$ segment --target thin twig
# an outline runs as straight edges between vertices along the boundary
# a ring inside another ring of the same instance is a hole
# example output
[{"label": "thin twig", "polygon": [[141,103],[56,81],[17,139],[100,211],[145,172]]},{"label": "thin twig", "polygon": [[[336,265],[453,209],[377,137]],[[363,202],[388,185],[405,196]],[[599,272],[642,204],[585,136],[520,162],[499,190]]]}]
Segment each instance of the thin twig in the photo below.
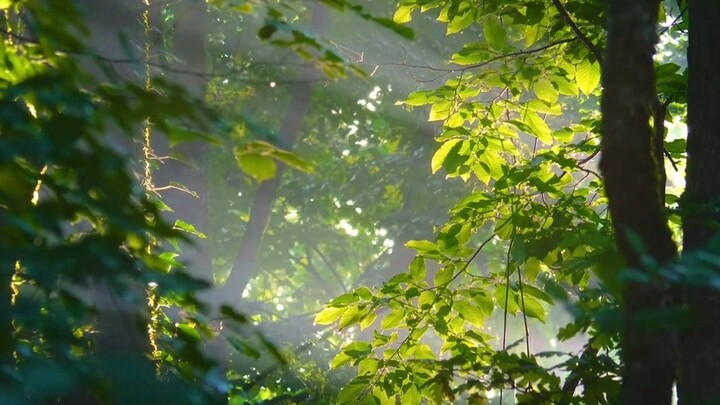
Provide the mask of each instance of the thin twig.
[{"label": "thin twig", "polygon": [[523,317],[525,332],[526,348],[526,352],[529,357],[530,355],[529,330],[527,316],[525,308],[522,277],[520,268],[517,269],[518,274],[519,292],[520,292],[521,302]]},{"label": "thin twig", "polygon": [[[508,313],[509,296],[510,282],[511,260],[511,251],[513,246],[514,240],[514,234],[510,241],[506,256],[506,275],[505,279],[506,283],[505,299],[504,304],[503,327],[502,344],[502,351],[506,350],[507,344],[507,335]],[[499,398],[500,405],[502,405],[503,401],[503,390],[501,386]]]},{"label": "thin twig", "polygon": [[342,279],[335,269],[330,263],[323,253],[315,245],[311,245],[311,249],[316,252],[323,262],[333,275],[344,292],[348,292],[348,288],[345,285]]}]

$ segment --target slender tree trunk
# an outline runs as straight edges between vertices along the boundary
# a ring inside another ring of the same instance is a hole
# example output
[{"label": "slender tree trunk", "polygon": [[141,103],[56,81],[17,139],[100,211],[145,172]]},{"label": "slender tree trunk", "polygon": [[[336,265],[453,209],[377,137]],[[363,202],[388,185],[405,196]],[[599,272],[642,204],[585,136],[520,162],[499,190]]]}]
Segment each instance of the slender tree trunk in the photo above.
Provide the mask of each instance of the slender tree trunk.
[{"label": "slender tree trunk", "polygon": [[646,273],[651,282],[627,282],[624,287],[625,324],[622,355],[624,364],[621,403],[629,405],[647,404],[658,405],[670,404],[675,370],[675,360],[672,335],[670,331],[657,325],[648,325],[641,320],[644,316],[661,313],[667,306],[669,291],[653,273],[660,267],[676,257],[677,249],[672,238],[658,193],[659,176],[652,150],[652,130],[649,124],[653,104],[656,98],[653,59],[660,0],[613,0],[610,5],[606,59],[604,69],[602,107],[602,158],[601,165],[618,247],[632,270]]},{"label": "slender tree trunk", "polygon": [[[716,0],[692,0],[689,4],[690,29],[689,34],[688,67],[689,71],[688,118],[689,133],[687,143],[688,154],[685,193],[683,197],[684,211],[690,214],[683,221],[684,235],[684,252],[689,253],[703,248],[718,235],[720,192],[720,79],[717,74],[717,68],[720,64],[720,53],[716,50],[720,40],[720,2]],[[689,327],[680,332],[680,369],[678,381],[679,404],[720,404],[720,322],[720,293],[713,287],[688,287],[686,298],[691,317]]]},{"label": "slender tree trunk", "polygon": [[[268,224],[285,168],[283,164],[278,162],[277,171],[275,177],[260,184],[259,188],[250,211],[250,218],[244,232],[242,241],[234,262],[231,273],[226,283],[221,288],[216,297],[217,302],[232,305],[238,303],[248,284],[258,273],[257,258],[263,235]],[[296,80],[291,86],[291,96],[286,113],[278,133],[279,147],[289,150],[293,148],[302,127],[304,117],[309,108],[314,85],[314,79],[318,73],[310,63],[302,66]],[[323,5],[314,5],[313,16],[313,26],[316,31],[321,31],[327,20],[327,11]]]}]

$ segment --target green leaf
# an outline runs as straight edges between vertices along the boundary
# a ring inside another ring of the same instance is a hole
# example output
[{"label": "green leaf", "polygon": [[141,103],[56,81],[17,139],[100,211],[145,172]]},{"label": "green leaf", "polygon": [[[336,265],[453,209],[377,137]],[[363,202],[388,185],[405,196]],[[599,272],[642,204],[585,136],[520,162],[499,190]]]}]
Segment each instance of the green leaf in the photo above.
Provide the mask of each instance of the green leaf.
[{"label": "green leaf", "polygon": [[360,287],[354,291],[354,295],[356,295],[361,299],[365,300],[369,300],[372,298],[373,294],[371,290],[366,286],[361,286],[363,287]]},{"label": "green leaf", "polygon": [[365,315],[367,311],[361,311],[358,306],[354,305],[347,308],[340,318],[338,325],[338,329],[342,330],[354,324],[359,322]]},{"label": "green leaf", "polygon": [[410,405],[419,404],[422,399],[422,396],[417,386],[413,382],[407,386],[403,388],[403,393],[401,397],[400,403]]},{"label": "green leaf", "polygon": [[347,307],[326,307],[315,316],[314,323],[320,325],[327,325],[332,323],[339,319],[347,309]]},{"label": "green leaf", "polygon": [[451,35],[459,32],[471,25],[475,21],[475,16],[473,8],[469,8],[463,12],[457,14],[447,26],[447,30],[446,35]]},{"label": "green leaf", "polygon": [[358,375],[375,375],[379,369],[381,365],[380,360],[373,358],[367,358],[360,361],[358,365]]},{"label": "green leaf", "polygon": [[455,139],[451,139],[442,144],[438,151],[433,155],[431,163],[431,168],[433,173],[437,172],[442,166],[444,162],[447,158],[450,151],[462,140],[457,138]]},{"label": "green leaf", "polygon": [[[541,303],[535,299],[528,296],[524,296],[524,306],[525,314],[529,317],[537,319],[544,323],[545,320],[545,310]],[[517,303],[521,304],[522,302]]]},{"label": "green leaf", "polygon": [[188,142],[203,141],[215,144],[219,144],[218,139],[210,135],[203,133],[183,128],[172,126],[166,132],[170,147],[173,147],[184,142]]},{"label": "green leaf", "polygon": [[415,5],[399,5],[393,16],[393,20],[395,23],[402,24],[410,22],[412,19],[412,12],[415,8]]},{"label": "green leaf", "polygon": [[524,31],[524,43],[526,48],[527,48],[536,43],[540,39],[541,35],[541,29],[540,25],[526,25]]},{"label": "green leaf", "polygon": [[200,238],[205,239],[207,238],[207,235],[197,230],[195,226],[182,220],[178,219],[175,223],[173,228],[192,234]]},{"label": "green leaf", "polygon": [[542,78],[535,82],[534,90],[538,98],[549,103],[555,103],[558,99],[558,93],[549,80]]},{"label": "green leaf", "polygon": [[537,114],[526,109],[523,115],[523,121],[531,130],[531,134],[537,137],[541,141],[546,144],[550,145],[553,141],[552,136],[552,131],[542,118],[540,118]]},{"label": "green leaf", "polygon": [[239,168],[258,181],[261,182],[268,180],[276,176],[277,169],[276,161],[272,158],[264,155],[252,153],[246,153],[235,157],[237,161]]},{"label": "green leaf", "polygon": [[345,353],[343,352],[339,352],[333,359],[330,364],[330,369],[335,369],[351,362],[352,358]]},{"label": "green leaf", "polygon": [[397,308],[399,309],[394,309],[383,319],[381,323],[381,329],[386,330],[392,329],[398,326],[404,319],[406,312],[403,308]]},{"label": "green leaf", "polygon": [[483,326],[486,318],[483,312],[477,307],[473,305],[469,302],[464,300],[458,300],[453,303],[453,307],[458,313],[461,317],[475,326],[479,327]]},{"label": "green leaf", "polygon": [[418,307],[423,310],[426,310],[433,305],[437,297],[435,293],[431,291],[423,291],[420,295],[418,299]]},{"label": "green leaf", "polygon": [[345,307],[351,304],[355,303],[359,301],[359,296],[352,293],[348,293],[335,297],[327,306],[340,307]]},{"label": "green leaf", "polygon": [[428,121],[444,121],[449,118],[453,111],[453,104],[447,100],[442,99],[436,101],[432,104],[431,109],[429,115]]},{"label": "green leaf", "polygon": [[486,318],[491,316],[493,312],[495,307],[495,303],[492,298],[483,291],[473,295],[473,299],[476,304]]},{"label": "green leaf", "polygon": [[413,249],[420,253],[425,253],[429,252],[438,251],[438,247],[435,243],[425,240],[411,240],[406,242],[405,246],[410,249]]},{"label": "green leaf", "polygon": [[523,293],[526,297],[529,295],[539,299],[547,303],[553,305],[554,301],[550,296],[541,290],[536,287],[527,284],[523,284]]},{"label": "green leaf", "polygon": [[574,82],[570,81],[563,77],[554,77],[554,81],[558,88],[559,93],[572,96],[577,96],[579,93],[578,85]]},{"label": "green leaf", "polygon": [[362,392],[370,388],[367,384],[362,383],[362,384],[355,383],[347,385],[340,391],[336,400],[336,404],[340,405],[348,403],[356,403]]},{"label": "green leaf", "polygon": [[483,25],[483,33],[486,41],[491,48],[496,50],[500,50],[505,47],[507,39],[507,35],[504,29],[500,23],[497,18],[491,16],[487,19]]},{"label": "green leaf", "polygon": [[229,344],[237,351],[242,354],[253,359],[260,359],[261,353],[247,343],[235,336],[230,335],[227,339]]},{"label": "green leaf", "polygon": [[373,324],[377,318],[377,314],[374,312],[370,312],[361,319],[359,323],[361,330],[363,330],[367,328]]},{"label": "green leaf", "polygon": [[414,258],[409,267],[409,271],[410,275],[414,281],[421,281],[425,279],[426,273],[426,266],[424,258],[418,256]]},{"label": "green leaf", "polygon": [[534,257],[529,257],[526,262],[523,269],[525,274],[526,279],[527,279],[531,282],[535,281],[540,270],[540,261]]},{"label": "green leaf", "polygon": [[428,97],[428,93],[424,91],[417,91],[409,94],[404,101],[399,102],[400,104],[404,104],[412,106],[422,106],[431,103],[431,101]]},{"label": "green leaf", "polygon": [[444,286],[448,284],[452,279],[455,273],[455,268],[451,265],[447,265],[438,270],[434,278],[434,282],[435,286]]},{"label": "green leaf", "polygon": [[589,95],[597,88],[600,82],[601,72],[599,64],[596,62],[591,63],[589,60],[584,60],[577,66],[576,77],[576,82],[579,88],[584,94]]},{"label": "green leaf", "polygon": [[355,359],[359,359],[366,356],[371,353],[372,349],[372,345],[368,342],[360,341],[356,341],[350,343],[343,348],[343,352],[350,356],[351,358]]},{"label": "green leaf", "polygon": [[270,155],[279,161],[292,168],[305,173],[313,173],[315,170],[315,166],[309,162],[302,159],[294,153],[277,149],[270,153]]}]

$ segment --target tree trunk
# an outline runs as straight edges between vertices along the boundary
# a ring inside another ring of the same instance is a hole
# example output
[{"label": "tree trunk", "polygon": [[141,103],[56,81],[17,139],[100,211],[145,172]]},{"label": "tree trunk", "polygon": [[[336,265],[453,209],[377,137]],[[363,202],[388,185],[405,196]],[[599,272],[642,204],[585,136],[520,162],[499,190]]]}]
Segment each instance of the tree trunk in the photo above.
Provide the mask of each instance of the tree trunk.
[{"label": "tree trunk", "polygon": [[[689,3],[689,16],[690,22],[688,60],[689,78],[688,111],[688,123],[686,189],[683,199],[684,211],[689,215],[683,220],[684,236],[684,253],[689,254],[695,250],[702,249],[718,234],[717,227],[720,222],[720,214],[717,207],[720,197],[720,80],[715,69],[720,65],[720,54],[716,49],[720,39],[720,3],[716,0],[694,0]],[[680,368],[678,382],[678,392],[680,404],[720,404],[720,319],[720,294],[715,288],[690,286],[687,290],[686,301],[691,317],[689,327],[680,332]]]},{"label": "tree trunk", "polygon": [[677,253],[658,193],[659,177],[652,149],[652,130],[649,124],[651,109],[656,98],[653,59],[660,0],[613,0],[610,5],[606,59],[604,69],[602,106],[602,170],[618,247],[632,270],[644,273],[650,282],[626,282],[623,292],[625,319],[622,356],[624,365],[621,404],[671,404],[675,360],[671,331],[656,324],[648,325],[641,317],[662,313],[670,296],[669,291],[654,274],[657,269],[674,258]]},{"label": "tree trunk", "polygon": [[[242,241],[227,281],[219,290],[216,297],[217,303],[234,305],[238,303],[249,282],[257,275],[258,271],[257,261],[258,251],[274,205],[285,168],[283,164],[278,162],[275,177],[260,184],[250,211],[250,218],[244,232]],[[301,67],[295,82],[291,86],[291,96],[286,113],[278,133],[279,147],[288,150],[293,148],[301,129],[304,117],[309,108],[314,84],[314,79],[317,73],[314,67],[310,64],[306,64]],[[327,11],[324,5],[319,4],[314,6],[313,15],[313,28],[320,33],[327,20]]]}]

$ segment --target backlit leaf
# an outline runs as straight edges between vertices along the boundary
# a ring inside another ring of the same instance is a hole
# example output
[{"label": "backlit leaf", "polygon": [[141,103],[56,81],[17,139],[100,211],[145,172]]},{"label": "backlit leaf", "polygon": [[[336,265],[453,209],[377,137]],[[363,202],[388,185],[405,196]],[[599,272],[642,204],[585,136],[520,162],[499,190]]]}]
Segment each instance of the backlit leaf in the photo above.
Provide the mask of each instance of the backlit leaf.
[{"label": "backlit leaf", "polygon": [[484,37],[486,41],[490,47],[496,50],[501,50],[506,44],[507,39],[507,35],[505,30],[500,23],[497,18],[491,16],[487,19],[483,25],[483,31]]},{"label": "backlit leaf", "polygon": [[591,94],[597,87],[600,82],[601,72],[599,64],[596,62],[591,63],[589,60],[584,60],[577,66],[576,77],[576,82],[580,90],[587,95]]},{"label": "backlit leaf", "polygon": [[446,159],[447,159],[448,155],[455,145],[457,145],[462,139],[451,139],[442,144],[438,151],[433,155],[431,163],[431,168],[433,173],[437,172],[442,166]]}]

